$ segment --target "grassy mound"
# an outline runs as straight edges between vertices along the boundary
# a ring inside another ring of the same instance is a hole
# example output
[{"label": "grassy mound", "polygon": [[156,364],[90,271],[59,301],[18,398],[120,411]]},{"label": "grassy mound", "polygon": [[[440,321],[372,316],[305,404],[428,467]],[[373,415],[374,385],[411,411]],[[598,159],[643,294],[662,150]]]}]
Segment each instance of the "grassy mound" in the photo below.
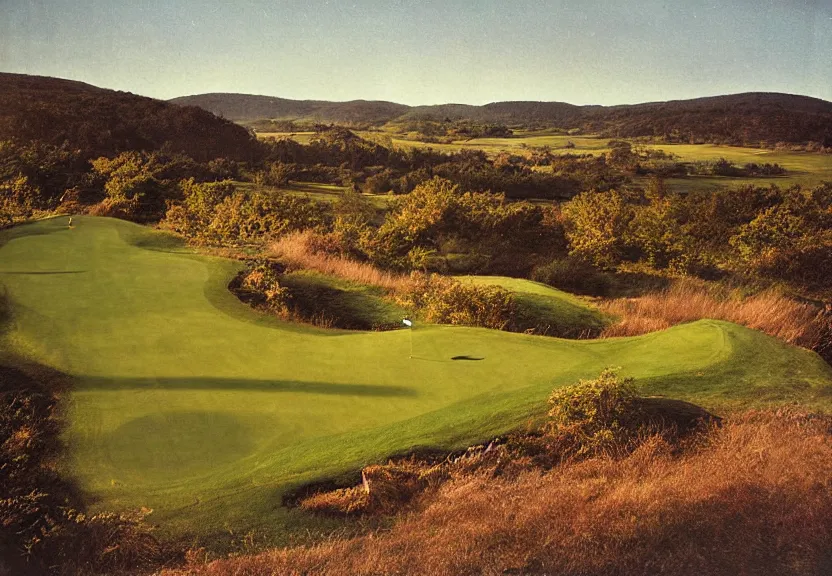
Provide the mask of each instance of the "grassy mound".
[{"label": "grassy mound", "polygon": [[[621,375],[637,377],[647,392],[693,400],[705,406],[791,401],[826,407],[832,406],[832,373],[819,357],[738,325],[706,320],[639,337],[589,341],[573,341],[463,327],[421,326],[413,330],[356,333],[289,324],[256,312],[227,291],[228,282],[241,269],[241,263],[188,253],[161,236],[150,242],[144,229],[121,220],[77,217],[71,230],[62,217],[0,232],[0,281],[6,293],[10,316],[1,346],[71,376],[75,383],[66,406],[66,452],[61,468],[77,481],[97,509],[149,508],[165,536],[234,537],[252,528],[277,539],[291,530],[315,526],[309,515],[281,507],[281,494],[298,485],[347,472],[417,446],[461,447],[521,425],[540,413],[552,388],[600,373],[605,366],[622,366]],[[470,362],[454,361],[454,357],[477,358]]]},{"label": "grassy mound", "polygon": [[497,285],[514,293],[518,308],[517,324],[525,329],[535,330],[534,333],[569,338],[597,335],[608,324],[608,318],[586,300],[549,286],[529,280],[498,276],[457,276],[458,280],[479,285]]},{"label": "grassy mound", "polygon": [[400,326],[402,318],[408,314],[404,309],[383,298],[383,290],[377,287],[356,283],[318,272],[307,270],[302,270],[284,274],[281,278],[281,284],[289,289],[291,294],[290,306],[301,317],[321,325],[359,330],[387,329]]}]

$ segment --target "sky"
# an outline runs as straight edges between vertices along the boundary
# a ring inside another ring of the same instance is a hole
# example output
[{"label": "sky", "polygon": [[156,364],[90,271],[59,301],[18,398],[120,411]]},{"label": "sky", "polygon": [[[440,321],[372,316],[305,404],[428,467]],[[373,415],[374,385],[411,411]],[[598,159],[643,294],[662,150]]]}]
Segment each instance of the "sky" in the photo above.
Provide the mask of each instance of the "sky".
[{"label": "sky", "polygon": [[0,0],[0,71],[60,77],[162,99],[211,92],[230,92],[269,95],[297,99],[348,100],[388,100],[411,105],[449,103],[481,104],[508,100],[562,101],[577,104],[622,104],[754,91],[786,92],[832,100],[832,0],[476,0],[353,0]]}]

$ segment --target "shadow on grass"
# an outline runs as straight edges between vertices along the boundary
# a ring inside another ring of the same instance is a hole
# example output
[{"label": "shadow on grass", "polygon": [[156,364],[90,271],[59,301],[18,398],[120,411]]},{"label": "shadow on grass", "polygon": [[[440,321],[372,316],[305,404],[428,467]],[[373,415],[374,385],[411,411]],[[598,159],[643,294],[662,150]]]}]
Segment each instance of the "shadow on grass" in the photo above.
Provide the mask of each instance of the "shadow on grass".
[{"label": "shadow on grass", "polygon": [[0,275],[51,275],[74,274],[82,274],[88,272],[85,270],[57,271],[8,271],[0,270]]},{"label": "shadow on grass", "polygon": [[46,235],[67,230],[67,226],[62,222],[58,223],[61,218],[51,218],[46,220],[17,224],[5,229],[0,229],[0,248],[10,241],[19,238],[31,236],[39,236]]},{"label": "shadow on grass", "polygon": [[146,228],[142,226],[130,225],[117,226],[117,231],[122,241],[134,247],[152,251],[177,254],[189,254],[194,252],[189,249],[185,240],[169,232]]},{"label": "shadow on grass", "polygon": [[399,397],[414,397],[418,395],[417,391],[411,388],[401,386],[381,385],[346,384],[276,380],[266,380],[198,377],[192,378],[126,378],[82,377],[77,380],[73,388],[77,390],[92,390],[111,391],[157,389],[162,390],[227,390],[256,391],[282,393],[299,393],[354,396]]},{"label": "shadow on grass", "polygon": [[0,285],[0,336],[5,332],[12,317],[11,314],[11,305],[7,290],[4,286]]}]

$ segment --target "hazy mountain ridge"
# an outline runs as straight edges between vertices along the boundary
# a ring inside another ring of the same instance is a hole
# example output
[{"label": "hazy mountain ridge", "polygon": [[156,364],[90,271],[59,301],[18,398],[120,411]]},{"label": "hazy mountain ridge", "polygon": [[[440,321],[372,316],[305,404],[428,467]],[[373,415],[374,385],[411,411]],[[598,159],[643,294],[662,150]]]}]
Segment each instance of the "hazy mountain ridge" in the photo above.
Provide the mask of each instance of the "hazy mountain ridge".
[{"label": "hazy mountain ridge", "polygon": [[312,120],[323,122],[385,122],[406,113],[411,107],[390,102],[358,100],[343,102],[336,102],[309,100],[293,100],[276,97],[240,94],[211,93],[197,96],[188,96],[171,99],[169,102],[180,105],[188,105],[201,107],[219,116],[240,122],[259,119]]},{"label": "hazy mountain ridge", "polygon": [[220,93],[181,97],[166,101],[100,88],[81,82],[45,77],[0,73],[0,139],[37,140],[59,144],[66,141],[93,154],[110,154],[132,149],[158,149],[166,143],[197,158],[225,157],[243,159],[255,152],[249,132],[232,122],[247,123],[267,119],[343,124],[360,127],[407,124],[424,120],[436,123],[463,121],[520,128],[548,128],[575,129],[608,137],[655,137],[674,141],[709,142],[759,145],[780,142],[819,142],[832,147],[832,102],[804,96],[775,93],[749,93],[620,106],[576,105],[559,102],[510,101],[482,105],[448,104],[413,107],[386,101],[363,101],[335,102]]},{"label": "hazy mountain ridge", "polygon": [[608,136],[630,137],[645,136],[733,142],[781,141],[792,142],[819,141],[829,145],[832,141],[832,102],[810,97],[778,93],[754,92],[692,99],[613,106],[587,105],[580,106],[561,102],[513,101],[491,103],[481,106],[458,104],[410,106],[381,101],[355,101],[345,102],[299,101],[273,97],[218,93],[175,98],[170,102],[201,107],[236,122],[251,122],[265,119],[328,122],[379,126],[389,122],[403,122],[415,120],[444,121],[468,121],[517,127],[554,127],[595,132]]}]

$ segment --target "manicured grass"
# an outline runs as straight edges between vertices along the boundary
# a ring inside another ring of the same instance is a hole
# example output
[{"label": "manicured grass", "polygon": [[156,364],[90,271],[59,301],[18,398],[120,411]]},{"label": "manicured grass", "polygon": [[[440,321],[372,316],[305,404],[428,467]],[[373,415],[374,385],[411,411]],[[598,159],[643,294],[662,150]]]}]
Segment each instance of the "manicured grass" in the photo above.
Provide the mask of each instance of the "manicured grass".
[{"label": "manicured grass", "polygon": [[518,323],[524,326],[535,327],[548,335],[575,337],[582,335],[596,335],[609,323],[604,314],[587,300],[540,283],[529,280],[498,276],[456,276],[460,281],[483,285],[494,285],[502,287],[514,293],[518,308]]},{"label": "manicured grass", "polygon": [[[277,543],[291,531],[320,526],[321,521],[281,506],[281,496],[293,486],[346,472],[416,446],[459,447],[517,427],[542,414],[550,389],[598,374],[605,366],[618,366],[651,393],[668,393],[709,407],[795,401],[828,408],[832,403],[832,370],[815,354],[787,346],[765,335],[726,322],[700,321],[641,337],[591,341],[572,341],[470,328],[418,326],[412,331],[355,333],[288,324],[257,313],[228,293],[227,285],[240,263],[196,255],[165,236],[126,222],[102,218],[76,217],[71,230],[63,217],[0,231],[0,281],[12,313],[1,345],[6,349],[71,375],[75,387],[67,399],[64,471],[75,478],[95,509],[152,508],[149,521],[159,523],[162,537],[195,535],[204,543],[237,538],[252,528]],[[454,362],[454,355],[481,359]]]},{"label": "manicured grass", "polygon": [[692,176],[680,179],[672,179],[668,181],[673,188],[681,191],[704,190],[727,186],[746,185],[751,184],[759,186],[776,185],[783,188],[796,184],[812,186],[824,181],[832,180],[832,155],[801,152],[777,151],[705,144],[699,145],[663,144],[651,146],[676,155],[684,161],[712,161],[724,158],[739,166],[749,163],[763,164],[768,163],[782,165],[787,171],[786,175],[778,177],[760,178],[736,178],[713,176]]}]

